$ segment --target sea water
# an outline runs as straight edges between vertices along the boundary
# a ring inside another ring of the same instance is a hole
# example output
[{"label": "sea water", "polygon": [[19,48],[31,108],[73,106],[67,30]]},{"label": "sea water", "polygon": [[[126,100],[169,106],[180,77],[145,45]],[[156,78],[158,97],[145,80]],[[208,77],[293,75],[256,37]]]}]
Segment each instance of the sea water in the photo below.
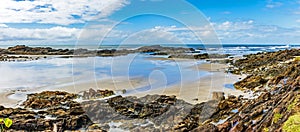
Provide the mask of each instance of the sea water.
[{"label": "sea water", "polygon": [[[166,59],[148,59],[154,56],[143,54],[129,54],[129,55],[113,57],[95,57],[73,58],[67,58],[49,57],[49,58],[32,61],[20,62],[0,62],[0,71],[1,79],[0,77],[1,90],[8,90],[33,89],[43,87],[59,86],[70,85],[75,82],[70,82],[70,78],[77,83],[109,78],[126,77],[130,78],[139,77],[145,78],[149,81],[154,80],[154,82],[146,86],[135,88],[138,90],[143,91],[155,88],[194,81],[210,73],[206,71],[197,71],[189,67],[205,62],[202,60],[178,61],[174,61]],[[204,45],[194,45],[164,45],[162,46],[179,47],[186,47],[193,48],[200,51],[200,53],[210,52],[211,53],[222,53],[231,54],[235,56],[263,52],[269,52],[293,48],[298,48],[298,45],[227,45],[212,45],[208,46]],[[142,45],[124,45],[120,46],[116,45],[104,45],[104,46],[97,47],[101,49],[116,49],[121,48],[132,49],[140,47]],[[55,48],[73,48],[69,45],[57,45],[55,46],[49,46]],[[95,46],[87,46],[88,49],[95,49]],[[168,57],[166,56],[155,56],[158,57]],[[40,47],[42,46],[35,45],[35,47]]]},{"label": "sea water", "polygon": [[154,80],[155,83],[150,84],[147,86],[136,88],[138,90],[147,90],[151,88],[155,88],[172,85],[184,82],[194,81],[207,74],[210,74],[206,71],[199,71],[189,68],[205,61],[197,61],[192,60],[180,61],[174,61],[166,59],[150,59],[154,56],[143,54],[128,54],[130,55],[111,57],[94,57],[72,58],[66,58],[52,57],[38,60],[21,62],[0,62],[0,73],[2,77],[0,79],[1,89],[12,90],[22,90],[53,86],[53,87],[73,84],[69,80],[73,80],[77,83],[89,82],[94,80],[98,80],[110,78],[117,78],[121,77],[134,78],[138,77],[147,79],[148,80]]}]

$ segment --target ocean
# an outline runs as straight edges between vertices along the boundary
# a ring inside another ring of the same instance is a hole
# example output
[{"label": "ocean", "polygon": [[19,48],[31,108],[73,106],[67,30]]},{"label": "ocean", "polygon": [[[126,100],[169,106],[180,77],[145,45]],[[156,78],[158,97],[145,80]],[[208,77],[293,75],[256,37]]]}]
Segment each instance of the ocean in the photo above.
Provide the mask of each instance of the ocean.
[{"label": "ocean", "polygon": [[[300,44],[160,44],[161,46],[170,47],[185,47],[189,48],[200,49],[200,51],[204,52],[208,51],[212,53],[223,53],[236,55],[247,54],[255,53],[260,52],[271,52],[275,51],[288,49],[293,48],[300,48]],[[49,47],[57,49],[75,49],[79,48],[90,49],[90,50],[95,49],[135,49],[146,45],[148,46],[152,44],[137,45],[135,44],[124,44],[120,45],[116,44],[92,45],[56,45],[52,44],[54,45],[30,45],[28,46],[35,47]],[[7,48],[13,46],[11,45],[0,45],[0,48]]]}]

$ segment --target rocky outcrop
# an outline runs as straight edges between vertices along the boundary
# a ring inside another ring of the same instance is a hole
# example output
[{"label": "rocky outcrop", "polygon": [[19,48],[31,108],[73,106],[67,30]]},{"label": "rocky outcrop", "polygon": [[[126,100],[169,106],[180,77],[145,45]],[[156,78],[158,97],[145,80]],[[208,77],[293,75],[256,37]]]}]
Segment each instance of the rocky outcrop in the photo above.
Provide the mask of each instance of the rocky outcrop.
[{"label": "rocky outcrop", "polygon": [[298,104],[300,96],[299,97],[300,68],[300,61],[293,59],[295,55],[297,57],[300,53],[298,49],[290,49],[292,50],[287,50],[269,53],[261,53],[253,55],[247,55],[245,59],[238,60],[232,63],[236,68],[230,71],[237,74],[244,73],[250,74],[246,78],[234,84],[235,87],[242,90],[251,91],[255,95],[257,95],[256,98],[244,101],[242,106],[238,109],[238,113],[233,115],[223,123],[217,125],[219,131],[282,131],[284,125],[292,115],[300,111],[296,108],[295,104]]},{"label": "rocky outcrop", "polygon": [[242,106],[242,98],[233,96],[229,96],[226,100],[222,92],[217,92],[213,95],[218,98],[216,98],[212,100],[198,104],[197,104],[193,107],[188,115],[184,118],[183,122],[180,122],[174,129],[178,131],[189,131],[194,130],[194,131],[198,130],[209,131],[217,131],[216,126],[210,123],[212,123],[217,122],[221,120],[224,120],[229,117],[236,113],[236,109],[237,109]]},{"label": "rocky outcrop", "polygon": [[115,111],[121,114],[131,118],[143,118],[141,119],[149,118],[153,118],[161,115],[164,113],[169,110],[170,105],[175,105],[173,104],[177,101],[176,100],[175,96],[170,97],[168,96],[161,96],[154,100],[148,103],[149,102],[139,102],[139,100],[134,100],[136,101],[131,100],[127,100],[127,99],[120,96],[118,96],[108,100],[109,105],[115,109]]},{"label": "rocky outcrop", "polygon": [[84,100],[93,99],[102,98],[110,96],[115,94],[113,91],[109,90],[99,90],[95,91],[95,90],[91,88],[87,91],[84,91],[82,97]]},{"label": "rocky outcrop", "polygon": [[[131,54],[136,53],[148,53],[151,55],[169,55],[169,58],[174,58],[195,59],[201,59],[222,58],[226,58],[231,55],[227,54],[209,54],[205,53],[201,54],[196,54],[195,49],[191,48],[177,47],[164,47],[160,45],[158,45],[144,46],[137,49],[131,49],[133,50],[125,49],[109,49],[91,50],[79,48],[80,49],[54,49],[50,47],[31,47],[23,45],[17,45],[17,46],[6,48],[8,49],[0,49],[0,55],[3,57],[0,57],[0,61],[12,60],[16,60],[17,58],[4,56],[5,55],[66,55],[62,57],[82,57],[97,56],[106,57],[119,56]],[[28,60],[32,60],[39,59],[41,58],[36,58],[32,59],[25,59]],[[19,58],[26,58],[20,56]],[[192,54],[189,53],[194,53]]]},{"label": "rocky outcrop", "polygon": [[255,54],[245,55],[243,59],[235,60],[237,61],[232,62],[232,65],[237,68],[233,70],[231,70],[231,72],[236,73],[244,73],[251,74],[255,72],[256,72],[255,69],[260,68],[269,67],[267,66],[272,66],[294,59],[295,56],[300,56],[300,50],[298,49],[292,49],[290,50],[286,50],[274,52],[270,52],[262,53]]},{"label": "rocky outcrop", "polygon": [[8,129],[14,131],[18,130],[27,131],[51,131],[58,130],[56,131],[72,130],[76,130],[83,129],[87,130],[93,123],[90,119],[85,113],[85,112],[78,102],[73,101],[78,95],[69,93],[56,91],[45,91],[45,92],[33,94],[28,95],[27,100],[23,104],[25,108],[10,108],[0,107],[0,118],[9,118],[13,120],[13,125]]},{"label": "rocky outcrop", "polygon": [[120,50],[112,49],[108,50],[110,49],[104,49],[106,50],[101,50],[95,51],[98,53],[95,55],[103,57],[118,56],[126,55],[134,53],[137,53],[137,51],[133,50],[122,49]]},{"label": "rocky outcrop", "polygon": [[[224,98],[222,92],[217,92],[213,93],[213,100],[194,105],[188,115],[183,118],[183,121],[174,126],[174,131],[204,131],[215,132],[238,131],[281,131],[290,129],[289,131],[294,130],[298,127],[299,129],[299,124],[293,122],[298,115],[299,111],[300,87],[299,89],[300,79],[300,62],[296,60],[293,60],[293,56],[298,54],[298,50],[290,50],[291,55],[287,55],[288,51],[281,51],[273,53],[263,53],[271,56],[272,58],[263,56],[261,58],[262,53],[255,55],[249,55],[251,57],[233,62],[237,66],[234,73],[245,73],[250,74],[240,82],[234,83],[236,88],[246,91],[251,91],[255,96],[251,99],[247,99],[240,96],[239,97],[231,96]],[[257,57],[261,59],[255,60],[251,60]],[[288,126],[294,126],[292,128]],[[259,60],[260,62],[255,62]],[[264,61],[269,63],[262,62]]]},{"label": "rocky outcrop", "polygon": [[260,92],[263,90],[267,90],[274,89],[277,87],[281,87],[284,85],[290,85],[294,87],[295,86],[300,84],[298,84],[300,73],[300,64],[296,61],[291,61],[291,62],[276,64],[269,66],[264,66],[253,69],[253,74],[248,75],[247,77],[240,81],[234,84],[234,86],[238,89],[242,89],[247,90],[249,89],[255,92]]},{"label": "rocky outcrop", "polygon": [[28,56],[20,56],[6,55],[0,55],[0,61],[9,61],[7,62],[16,61],[30,61],[37,60],[41,58],[46,58],[46,56],[42,57],[36,56],[38,57]]},{"label": "rocky outcrop", "polygon": [[68,102],[76,98],[77,96],[76,94],[66,93],[68,92],[52,91],[47,91],[43,92],[34,94],[30,94],[27,96],[27,100],[24,102],[23,103],[24,107],[26,108],[41,109],[46,108],[55,107],[63,105],[63,103]]},{"label": "rocky outcrop", "polygon": [[[182,121],[182,118],[186,116],[192,107],[192,105],[181,100],[177,100],[175,96],[155,95],[149,95],[141,98],[131,97],[126,97],[118,96],[103,100],[92,100],[84,101],[80,103],[75,101],[76,99],[82,97],[78,95],[70,93],[57,91],[46,91],[41,93],[29,94],[27,99],[23,104],[24,108],[10,108],[0,107],[0,118],[9,118],[13,120],[13,125],[8,129],[12,131],[20,130],[31,131],[51,131],[58,130],[56,131],[73,130],[108,130],[116,128],[126,130],[136,131],[144,130],[148,131],[161,130],[169,131],[173,130],[174,125]],[[111,122],[118,122],[122,125],[115,126],[111,126]],[[97,91],[90,89],[88,93],[97,93]]]},{"label": "rocky outcrop", "polygon": [[16,46],[7,48],[9,49],[3,50],[1,52],[1,54],[9,54],[26,55],[71,55],[75,52],[73,50],[65,49],[53,49],[49,47],[30,47],[23,45],[18,45]]},{"label": "rocky outcrop", "polygon": [[81,56],[85,57],[92,56],[99,56],[104,57],[119,56],[131,54],[136,53],[151,53],[151,55],[163,55],[178,54],[182,54],[194,52],[194,48],[190,48],[176,47],[178,48],[172,47],[165,47],[158,45],[148,46],[144,46],[137,49],[132,50],[126,49],[109,49],[91,50],[79,48],[80,49],[54,49],[50,47],[31,47],[23,45],[17,45],[17,46],[6,48],[8,49],[0,49],[0,55],[3,57],[0,57],[0,61],[5,61],[9,59],[15,59],[12,57],[8,58],[8,57],[3,55],[67,55],[62,57],[76,57]]},{"label": "rocky outcrop", "polygon": [[159,52],[157,53],[175,54],[182,53],[187,53],[195,51],[193,48],[189,48],[177,47],[164,47],[160,45],[153,45],[149,46],[144,46],[137,49],[138,52],[147,53],[155,52],[155,53]]},{"label": "rocky outcrop", "polygon": [[102,126],[111,122],[117,122],[123,124],[117,127],[124,130],[137,131],[160,131],[173,131],[176,124],[182,121],[182,120],[188,113],[191,109],[192,105],[183,101],[184,100],[178,100],[175,96],[155,95],[149,95],[140,98],[132,97],[125,97],[119,96],[111,98],[106,101],[102,100],[92,101],[87,101],[82,103],[82,106],[93,122],[101,124]]},{"label": "rocky outcrop", "polygon": [[202,54],[177,54],[171,55],[167,58],[175,58],[190,59],[211,59],[222,58],[226,58],[231,55],[227,54],[212,54],[204,53]]}]

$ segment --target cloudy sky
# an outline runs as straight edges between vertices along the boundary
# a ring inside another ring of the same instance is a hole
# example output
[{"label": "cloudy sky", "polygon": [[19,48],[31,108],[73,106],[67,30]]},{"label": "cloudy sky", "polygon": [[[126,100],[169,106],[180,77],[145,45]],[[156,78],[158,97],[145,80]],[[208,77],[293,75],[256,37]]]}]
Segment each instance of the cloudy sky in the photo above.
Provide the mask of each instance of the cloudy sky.
[{"label": "cloudy sky", "polygon": [[187,43],[191,44],[204,43],[212,43],[216,42],[242,44],[300,44],[300,0],[195,0],[0,0],[0,45],[13,45],[17,44],[36,45],[64,45],[87,44],[148,44],[171,43]]}]

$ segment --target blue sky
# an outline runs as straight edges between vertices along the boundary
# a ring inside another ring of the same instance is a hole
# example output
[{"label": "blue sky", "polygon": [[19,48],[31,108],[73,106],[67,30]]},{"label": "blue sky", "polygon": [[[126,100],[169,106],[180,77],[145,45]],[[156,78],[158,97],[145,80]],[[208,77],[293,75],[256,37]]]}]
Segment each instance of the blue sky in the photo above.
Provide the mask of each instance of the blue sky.
[{"label": "blue sky", "polygon": [[0,45],[7,45],[23,44],[30,45],[50,45],[67,44],[71,45],[80,44],[149,44],[172,43],[186,43],[190,44],[205,43],[222,43],[255,44],[300,44],[300,0],[193,0],[79,0],[50,0],[46,1],[32,0],[1,0],[0,5]]}]

